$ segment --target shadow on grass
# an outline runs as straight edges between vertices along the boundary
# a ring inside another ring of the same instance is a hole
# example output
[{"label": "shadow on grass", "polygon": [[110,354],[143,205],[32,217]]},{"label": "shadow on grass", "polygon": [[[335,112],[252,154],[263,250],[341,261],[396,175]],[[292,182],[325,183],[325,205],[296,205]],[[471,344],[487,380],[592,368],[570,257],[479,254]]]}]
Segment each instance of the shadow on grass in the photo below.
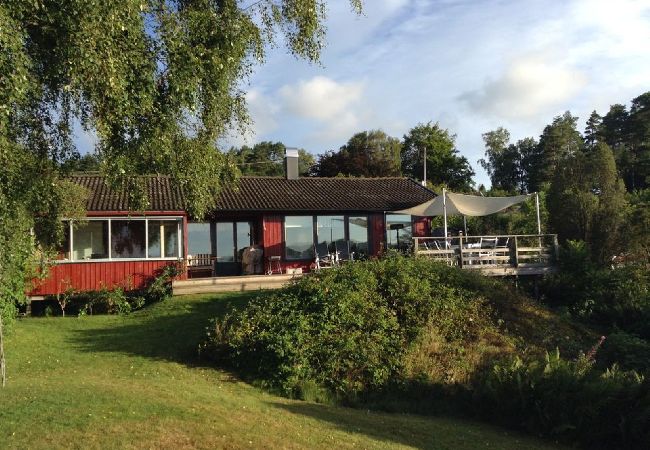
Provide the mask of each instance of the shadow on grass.
[{"label": "shadow on grass", "polygon": [[466,449],[487,446],[498,448],[525,448],[525,442],[512,437],[518,434],[459,418],[451,419],[400,415],[349,408],[335,407],[303,402],[289,404],[270,402],[272,406],[294,414],[308,417],[334,425],[338,429],[347,433],[363,435],[387,443],[404,445],[419,448],[445,448]]},{"label": "shadow on grass", "polygon": [[78,350],[90,352],[110,352],[175,362],[193,366],[202,365],[197,353],[198,346],[204,337],[211,320],[216,317],[220,317],[236,308],[241,308],[260,293],[252,292],[213,297],[204,297],[196,299],[173,298],[161,303],[155,304],[102,328],[92,327],[75,331],[71,341]]}]

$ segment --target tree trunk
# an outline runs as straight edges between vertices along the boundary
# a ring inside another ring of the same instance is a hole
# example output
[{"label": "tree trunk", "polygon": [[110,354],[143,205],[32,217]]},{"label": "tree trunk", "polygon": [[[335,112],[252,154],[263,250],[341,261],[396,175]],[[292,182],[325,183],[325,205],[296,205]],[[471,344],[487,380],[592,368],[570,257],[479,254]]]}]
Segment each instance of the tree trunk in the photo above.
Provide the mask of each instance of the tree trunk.
[{"label": "tree trunk", "polygon": [[0,377],[2,380],[2,387],[4,388],[6,384],[6,369],[4,353],[3,340],[3,327],[2,316],[0,313]]}]

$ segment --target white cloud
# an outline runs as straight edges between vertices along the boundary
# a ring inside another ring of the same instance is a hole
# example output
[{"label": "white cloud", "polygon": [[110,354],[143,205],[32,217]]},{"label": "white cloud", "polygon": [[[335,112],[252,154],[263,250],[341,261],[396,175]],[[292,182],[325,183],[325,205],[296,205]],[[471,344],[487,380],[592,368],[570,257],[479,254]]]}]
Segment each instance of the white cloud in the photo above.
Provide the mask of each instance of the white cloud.
[{"label": "white cloud", "polygon": [[587,80],[586,76],[577,70],[555,62],[553,55],[548,53],[534,56],[527,56],[514,60],[498,78],[485,82],[483,87],[463,93],[459,98],[464,101],[474,110],[483,114],[494,115],[509,119],[534,117],[566,104],[585,84]]},{"label": "white cloud", "polygon": [[317,76],[307,81],[301,81],[294,85],[284,85],[279,91],[281,97],[284,101],[288,111],[302,118],[311,118],[326,122],[336,120],[344,114],[348,114],[351,108],[356,106],[361,98],[364,88],[363,83],[357,82],[339,83],[329,78],[322,76]]},{"label": "white cloud", "polygon": [[246,94],[246,101],[248,109],[252,122],[243,132],[238,129],[231,129],[222,140],[224,147],[234,146],[239,147],[245,145],[251,145],[258,141],[259,138],[277,129],[279,125],[276,119],[279,109],[277,103],[257,89],[251,89]]}]

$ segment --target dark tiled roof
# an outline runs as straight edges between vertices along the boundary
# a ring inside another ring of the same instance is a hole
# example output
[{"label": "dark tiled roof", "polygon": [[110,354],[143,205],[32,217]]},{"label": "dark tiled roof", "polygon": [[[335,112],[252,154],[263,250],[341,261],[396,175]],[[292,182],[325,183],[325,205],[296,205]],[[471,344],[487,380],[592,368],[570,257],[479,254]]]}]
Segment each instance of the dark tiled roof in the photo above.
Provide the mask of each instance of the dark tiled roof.
[{"label": "dark tiled roof", "polygon": [[292,180],[276,177],[242,177],[237,189],[228,188],[221,192],[216,203],[216,212],[237,211],[283,211],[287,212],[340,211],[392,211],[411,207],[434,198],[436,194],[407,178],[326,178],[306,177]]},{"label": "dark tiled roof", "polygon": [[[328,211],[350,212],[357,211],[392,211],[411,207],[436,197],[434,193],[408,178],[323,178],[307,177],[291,180],[280,177],[242,177],[237,186],[224,189],[219,193],[215,202],[214,212],[272,211],[285,212],[305,212]],[[92,174],[79,174],[69,178],[74,182],[88,189],[90,194],[87,204],[87,211],[125,211],[129,209],[128,197],[125,191],[110,189],[103,176]],[[146,176],[141,178],[145,181],[149,199],[149,211],[185,211],[185,203],[182,191],[168,176]]]},{"label": "dark tiled roof", "polygon": [[[94,174],[78,174],[70,177],[71,181],[88,189],[89,195],[86,206],[87,211],[129,211],[129,201],[126,189],[116,190],[109,187],[103,176]],[[149,202],[148,211],[185,211],[184,198],[182,192],[172,181],[169,177],[161,176],[145,176],[140,178],[144,181]]]}]

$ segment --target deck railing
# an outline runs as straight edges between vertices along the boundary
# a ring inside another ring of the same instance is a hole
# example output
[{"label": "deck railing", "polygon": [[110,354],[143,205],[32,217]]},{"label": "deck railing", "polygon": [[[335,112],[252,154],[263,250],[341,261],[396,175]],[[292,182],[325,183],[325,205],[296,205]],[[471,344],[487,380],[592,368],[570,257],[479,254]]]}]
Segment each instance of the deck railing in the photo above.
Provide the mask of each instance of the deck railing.
[{"label": "deck railing", "polygon": [[558,257],[558,245],[557,234],[533,234],[527,235],[454,236],[450,237],[413,237],[413,251],[415,255],[424,256],[466,269],[472,269],[490,271],[496,274],[495,269],[504,269],[504,274],[529,271],[533,273],[553,267]]}]

